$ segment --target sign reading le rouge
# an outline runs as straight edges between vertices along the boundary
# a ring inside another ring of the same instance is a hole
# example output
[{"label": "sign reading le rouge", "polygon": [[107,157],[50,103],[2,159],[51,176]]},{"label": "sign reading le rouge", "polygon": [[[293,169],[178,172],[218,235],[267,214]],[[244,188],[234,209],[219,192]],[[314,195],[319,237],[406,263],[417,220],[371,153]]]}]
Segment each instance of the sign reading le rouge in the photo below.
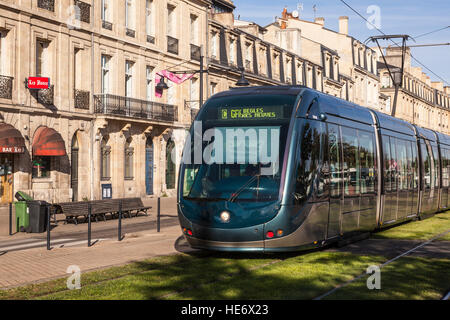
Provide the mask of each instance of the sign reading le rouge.
[{"label": "sign reading le rouge", "polygon": [[28,89],[48,89],[50,85],[50,78],[44,77],[29,77],[27,80],[27,85]]}]

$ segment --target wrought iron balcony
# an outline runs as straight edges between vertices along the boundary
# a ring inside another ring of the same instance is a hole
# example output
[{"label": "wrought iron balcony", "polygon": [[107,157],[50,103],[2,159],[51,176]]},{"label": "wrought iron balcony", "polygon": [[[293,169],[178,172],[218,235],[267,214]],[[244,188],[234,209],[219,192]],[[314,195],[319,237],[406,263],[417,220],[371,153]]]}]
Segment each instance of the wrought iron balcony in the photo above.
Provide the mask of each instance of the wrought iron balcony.
[{"label": "wrought iron balcony", "polygon": [[90,23],[90,11],[91,5],[87,3],[78,0],[74,0],[74,3],[77,8],[78,6],[78,10],[76,10],[76,19],[86,23]]},{"label": "wrought iron balcony", "polygon": [[37,90],[37,98],[38,102],[44,105],[54,105],[54,85],[52,85],[47,89],[41,89]]},{"label": "wrought iron balcony", "polygon": [[147,42],[150,43],[155,44],[155,37],[150,35],[147,35]]},{"label": "wrought iron balcony", "polygon": [[0,98],[7,99],[12,99],[12,95],[13,77],[5,76],[0,76]]},{"label": "wrought iron balcony", "polygon": [[102,21],[102,28],[109,30],[113,30],[112,29],[113,24],[110,22],[103,20]]},{"label": "wrought iron balcony", "polygon": [[94,95],[95,107],[95,113],[100,114],[119,116],[131,118],[143,119],[157,121],[174,122],[178,120],[178,110],[176,106],[132,98],[107,94],[100,94],[98,95]]},{"label": "wrought iron balcony", "polygon": [[75,108],[79,109],[88,110],[89,110],[90,104],[90,92],[88,91],[86,91],[75,89],[74,92]]},{"label": "wrought iron balcony", "polygon": [[168,36],[167,37],[167,51],[170,53],[174,54],[178,54],[179,50],[179,40],[175,38]]},{"label": "wrought iron balcony", "polygon": [[126,35],[133,38],[135,37],[135,30],[130,29],[126,28]]},{"label": "wrought iron balcony", "polygon": [[41,8],[50,11],[54,12],[55,10],[55,1],[53,0],[38,0],[38,8]]},{"label": "wrought iron balcony", "polygon": [[200,61],[201,59],[201,48],[199,46],[192,44],[190,46],[191,60]]}]

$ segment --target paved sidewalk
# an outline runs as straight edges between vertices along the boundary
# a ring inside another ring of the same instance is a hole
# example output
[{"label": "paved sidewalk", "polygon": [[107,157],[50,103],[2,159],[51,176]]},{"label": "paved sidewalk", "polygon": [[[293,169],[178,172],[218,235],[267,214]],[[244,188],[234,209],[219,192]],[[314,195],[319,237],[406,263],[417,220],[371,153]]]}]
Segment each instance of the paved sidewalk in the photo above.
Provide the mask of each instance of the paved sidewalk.
[{"label": "paved sidewalk", "polygon": [[[128,234],[123,241],[106,241],[100,242],[89,248],[85,245],[74,247],[53,248],[50,252],[43,248],[39,248],[20,251],[14,251],[0,254],[0,288],[7,288],[69,276],[66,271],[69,266],[76,265],[84,272],[116,265],[121,265],[157,256],[173,254],[177,253],[177,243],[185,243],[179,226],[174,226],[162,229],[159,234],[155,230]],[[187,252],[184,246],[182,251]]]}]

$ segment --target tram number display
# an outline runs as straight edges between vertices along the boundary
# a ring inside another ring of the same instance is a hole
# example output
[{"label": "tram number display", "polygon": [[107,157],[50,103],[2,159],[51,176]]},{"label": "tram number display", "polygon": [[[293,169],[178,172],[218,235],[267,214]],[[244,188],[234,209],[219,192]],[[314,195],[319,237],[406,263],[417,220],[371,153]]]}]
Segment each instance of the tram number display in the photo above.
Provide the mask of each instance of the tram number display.
[{"label": "tram number display", "polygon": [[254,106],[256,107],[229,107],[219,108],[218,116],[220,120],[261,120],[276,119],[280,119],[284,118],[283,113],[283,108],[280,106],[268,106],[260,107]]}]

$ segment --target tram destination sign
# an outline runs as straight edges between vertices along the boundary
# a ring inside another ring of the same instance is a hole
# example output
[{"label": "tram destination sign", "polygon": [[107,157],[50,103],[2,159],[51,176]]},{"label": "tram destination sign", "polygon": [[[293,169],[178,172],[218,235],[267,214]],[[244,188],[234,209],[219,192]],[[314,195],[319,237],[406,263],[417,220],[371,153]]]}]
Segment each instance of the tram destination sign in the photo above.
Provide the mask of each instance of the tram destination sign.
[{"label": "tram destination sign", "polygon": [[283,119],[284,117],[283,106],[255,106],[249,107],[225,107],[219,108],[218,115],[219,120],[270,120]]}]

